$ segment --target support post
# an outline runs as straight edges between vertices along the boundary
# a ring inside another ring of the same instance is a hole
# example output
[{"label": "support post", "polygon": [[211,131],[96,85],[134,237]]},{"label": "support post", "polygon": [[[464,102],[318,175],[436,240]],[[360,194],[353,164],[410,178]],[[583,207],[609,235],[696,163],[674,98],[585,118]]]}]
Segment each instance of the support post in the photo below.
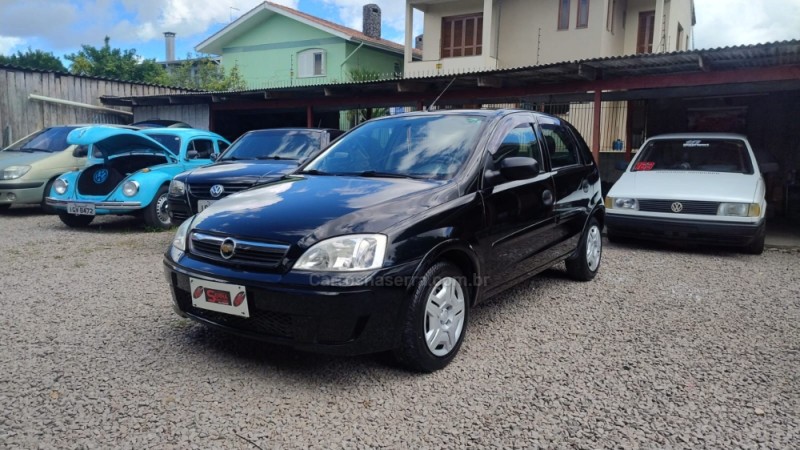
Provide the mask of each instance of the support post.
[{"label": "support post", "polygon": [[627,111],[626,116],[626,131],[625,154],[625,161],[630,162],[632,155],[632,140],[633,136],[632,125],[632,114],[634,110],[631,105],[632,105],[632,101],[626,101],[626,107]]},{"label": "support post", "polygon": [[593,122],[592,145],[592,153],[596,164],[599,164],[599,157],[601,137],[600,135],[601,129],[601,95],[602,93],[600,89],[596,89],[594,95]]},{"label": "support post", "polygon": [[307,127],[309,128],[313,128],[314,126],[314,121],[313,108],[311,105],[307,105],[306,109],[307,121]]}]

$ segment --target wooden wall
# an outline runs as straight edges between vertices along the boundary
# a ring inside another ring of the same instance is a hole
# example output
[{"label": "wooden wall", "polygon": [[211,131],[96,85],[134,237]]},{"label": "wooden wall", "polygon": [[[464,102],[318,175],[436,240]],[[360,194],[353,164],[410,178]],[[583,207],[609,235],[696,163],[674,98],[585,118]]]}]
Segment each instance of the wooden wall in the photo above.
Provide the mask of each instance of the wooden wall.
[{"label": "wooden wall", "polygon": [[135,122],[151,119],[168,119],[182,121],[187,123],[195,128],[209,130],[210,128],[210,109],[208,104],[197,104],[193,105],[170,105],[148,106],[135,106],[133,110]]},{"label": "wooden wall", "polygon": [[[180,89],[78,76],[2,66],[0,70],[0,143],[3,147],[43,127],[61,124],[94,123],[132,123],[132,117],[79,107],[63,105],[29,99],[28,95],[33,94],[101,106],[99,97],[105,95],[122,97],[165,94],[187,92]],[[115,109],[131,111],[129,108],[120,107]]]}]

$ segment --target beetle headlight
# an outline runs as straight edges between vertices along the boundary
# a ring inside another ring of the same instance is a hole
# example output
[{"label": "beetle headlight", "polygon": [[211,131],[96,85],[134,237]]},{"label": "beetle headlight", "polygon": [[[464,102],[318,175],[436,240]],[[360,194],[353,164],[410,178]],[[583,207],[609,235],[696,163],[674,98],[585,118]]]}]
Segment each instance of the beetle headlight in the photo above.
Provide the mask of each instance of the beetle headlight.
[{"label": "beetle headlight", "polygon": [[[65,194],[68,188],[69,184],[67,181],[61,178],[57,178],[54,182],[52,188],[57,194],[61,195]],[[46,193],[47,196],[50,193]]]},{"label": "beetle headlight", "polygon": [[11,180],[19,178],[23,176],[30,171],[31,167],[32,166],[26,165],[15,166],[7,166],[2,172],[2,180]]},{"label": "beetle headlight", "polygon": [[169,195],[176,196],[183,196],[185,193],[185,183],[181,181],[177,180],[171,180],[169,187]]},{"label": "beetle headlight", "polygon": [[188,236],[194,217],[194,215],[184,221],[178,228],[172,242],[172,245],[170,249],[170,256],[173,261],[177,261],[184,255],[187,246]]},{"label": "beetle headlight", "polygon": [[378,234],[357,234],[336,237],[322,241],[314,245],[303,254],[294,265],[294,269],[313,271],[356,271],[374,269],[382,267],[386,249],[387,241],[386,236]]},{"label": "beetle headlight", "polygon": [[638,201],[634,198],[625,198],[621,197],[617,198],[613,198],[607,197],[606,202],[606,207],[613,209],[623,209],[638,210],[639,208]]},{"label": "beetle headlight", "polygon": [[123,184],[122,191],[125,196],[131,197],[137,194],[139,190],[139,183],[136,181],[128,181]]},{"label": "beetle headlight", "polygon": [[760,214],[760,205],[756,203],[720,203],[718,208],[717,215],[725,216],[750,217],[758,217]]}]

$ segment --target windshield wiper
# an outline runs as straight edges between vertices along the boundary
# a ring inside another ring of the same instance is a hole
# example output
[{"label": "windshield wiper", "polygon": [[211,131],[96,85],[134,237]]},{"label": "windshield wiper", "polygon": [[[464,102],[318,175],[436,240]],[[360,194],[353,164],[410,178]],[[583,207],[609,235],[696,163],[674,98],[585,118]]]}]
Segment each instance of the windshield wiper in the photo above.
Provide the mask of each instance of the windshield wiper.
[{"label": "windshield wiper", "polygon": [[371,170],[367,170],[369,171],[364,171],[357,174],[362,177],[388,178],[393,178],[416,179],[420,179],[422,178],[413,176],[395,173],[387,172],[382,172]]},{"label": "windshield wiper", "polygon": [[262,160],[292,160],[295,158],[280,157],[282,156],[276,155],[272,155],[268,156],[262,156],[255,159]]},{"label": "windshield wiper", "polygon": [[302,174],[315,175],[333,175],[333,174],[315,169],[310,169],[308,170],[303,170],[296,173]]}]

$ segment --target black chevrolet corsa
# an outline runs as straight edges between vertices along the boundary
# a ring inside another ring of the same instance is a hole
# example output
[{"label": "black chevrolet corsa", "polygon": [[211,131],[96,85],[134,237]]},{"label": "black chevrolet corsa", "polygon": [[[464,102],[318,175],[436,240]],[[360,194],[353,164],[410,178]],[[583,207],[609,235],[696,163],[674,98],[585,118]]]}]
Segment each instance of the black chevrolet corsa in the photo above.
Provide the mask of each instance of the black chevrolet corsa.
[{"label": "black chevrolet corsa", "polygon": [[414,113],[371,120],[348,132],[318,156],[277,181],[224,198],[182,224],[163,260],[177,314],[247,337],[289,345],[299,349],[340,354],[357,354],[392,350],[399,361],[416,370],[435,371],[451,362],[464,340],[471,308],[479,302],[564,260],[568,274],[576,280],[591,280],[599,269],[602,245],[600,233],[604,219],[598,169],[584,140],[570,124],[558,118],[529,111],[472,110]]}]

